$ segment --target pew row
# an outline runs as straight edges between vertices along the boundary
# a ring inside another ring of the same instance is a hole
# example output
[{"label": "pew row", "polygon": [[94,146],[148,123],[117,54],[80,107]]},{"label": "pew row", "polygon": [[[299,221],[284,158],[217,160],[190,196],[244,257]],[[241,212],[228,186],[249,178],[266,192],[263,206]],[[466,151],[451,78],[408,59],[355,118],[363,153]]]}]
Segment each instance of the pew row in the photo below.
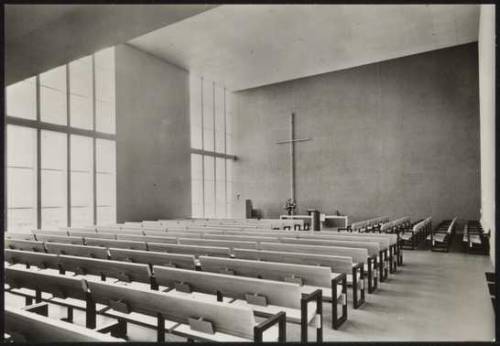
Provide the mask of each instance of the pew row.
[{"label": "pew row", "polygon": [[[154,327],[157,331],[157,338],[159,342],[164,342],[166,332],[184,337],[190,340],[235,342],[250,341],[285,341],[285,328],[286,314],[282,312],[277,312],[261,323],[257,324],[252,310],[246,307],[234,305],[222,302],[208,302],[157,291],[144,289],[105,282],[91,281],[37,271],[7,268],[6,273],[7,291],[15,293],[18,288],[27,288],[35,291],[34,298],[39,302],[43,301],[54,303],[54,297],[42,297],[42,292],[62,295],[62,299],[55,304],[64,305],[64,301],[70,296],[80,298],[78,303],[67,302],[66,306],[86,311],[86,328],[96,328],[96,315],[100,314],[115,318],[119,321],[113,327],[119,328],[119,333],[126,334],[126,323],[140,323],[137,318],[138,314],[152,317],[156,322]],[[152,327],[151,323],[143,322],[145,326]],[[18,293],[30,297],[26,293]],[[278,328],[273,326],[278,323]]]},{"label": "pew row", "polygon": [[310,294],[319,289],[322,291],[322,296],[323,302],[331,303],[332,311],[332,328],[336,329],[342,325],[347,319],[347,286],[345,274],[332,274],[330,267],[304,265],[285,263],[223,258],[200,256],[201,271],[205,271],[264,279],[298,283],[301,287],[302,294]]}]

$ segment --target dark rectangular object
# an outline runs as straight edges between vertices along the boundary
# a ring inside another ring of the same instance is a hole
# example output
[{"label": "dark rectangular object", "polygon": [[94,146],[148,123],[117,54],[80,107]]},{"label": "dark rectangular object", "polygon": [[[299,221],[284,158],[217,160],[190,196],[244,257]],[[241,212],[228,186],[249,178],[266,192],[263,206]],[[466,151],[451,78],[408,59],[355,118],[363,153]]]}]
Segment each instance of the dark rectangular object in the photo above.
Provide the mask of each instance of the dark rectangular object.
[{"label": "dark rectangular object", "polygon": [[285,282],[296,283],[302,286],[303,284],[303,279],[300,277],[298,277],[293,275],[291,276],[284,277],[284,280]]},{"label": "dark rectangular object", "polygon": [[188,283],[180,282],[176,282],[175,284],[175,288],[176,290],[181,292],[190,293],[192,292],[192,288],[191,287]]},{"label": "dark rectangular object", "polygon": [[201,318],[196,318],[190,317],[189,319],[188,317],[188,322],[192,330],[201,332],[209,334],[215,334],[215,329],[212,322],[205,320]]},{"label": "dark rectangular object", "polygon": [[262,306],[266,306],[268,305],[267,301],[267,297],[255,294],[249,293],[250,294],[245,294],[245,298],[248,303],[250,304]]}]

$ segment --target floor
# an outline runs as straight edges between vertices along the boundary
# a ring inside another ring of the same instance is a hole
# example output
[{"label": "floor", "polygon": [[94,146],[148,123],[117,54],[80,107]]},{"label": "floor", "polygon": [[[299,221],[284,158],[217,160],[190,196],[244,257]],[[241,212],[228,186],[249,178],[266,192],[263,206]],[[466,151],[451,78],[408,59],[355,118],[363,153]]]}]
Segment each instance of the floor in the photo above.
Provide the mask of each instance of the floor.
[{"label": "floor", "polygon": [[[367,295],[365,305],[356,310],[352,310],[350,299],[348,320],[337,330],[331,329],[331,309],[329,304],[324,304],[324,341],[494,341],[494,314],[485,279],[484,272],[492,269],[488,256],[459,253],[438,253],[425,250],[406,250],[404,254],[404,265],[397,274],[390,275],[389,280],[383,283],[375,293]],[[155,341],[155,335],[153,331],[130,325],[128,329],[130,341]],[[300,341],[299,326],[287,324],[287,341]],[[50,315],[63,316],[64,311],[51,306]],[[75,314],[75,322],[84,325],[83,313]],[[7,305],[23,304],[21,299],[16,304],[13,298],[6,300]],[[311,328],[309,332],[311,342],[315,337],[315,331]],[[166,341],[183,341],[170,335]]]}]

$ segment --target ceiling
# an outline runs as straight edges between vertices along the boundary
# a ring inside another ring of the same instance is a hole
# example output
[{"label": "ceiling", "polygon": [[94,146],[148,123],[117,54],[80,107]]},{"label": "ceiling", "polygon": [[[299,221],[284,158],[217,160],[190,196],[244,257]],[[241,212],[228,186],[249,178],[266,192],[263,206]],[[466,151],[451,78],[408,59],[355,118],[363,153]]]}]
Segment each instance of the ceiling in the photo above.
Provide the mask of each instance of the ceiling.
[{"label": "ceiling", "polygon": [[79,5],[28,5],[10,4],[5,6],[5,84],[9,85],[15,82],[92,53],[104,48],[123,43],[133,38],[166,26],[215,7],[216,5],[199,4],[175,5],[152,4],[130,5],[103,4]]},{"label": "ceiling", "polygon": [[235,91],[348,68],[399,57],[476,41],[478,37],[479,5],[223,5],[136,38],[128,42],[133,46],[223,85],[230,90]]},{"label": "ceiling", "polygon": [[7,42],[13,41],[21,36],[29,33],[37,29],[46,24],[72,12],[82,8],[83,5],[12,5],[14,6],[8,5],[5,8],[5,37]]}]

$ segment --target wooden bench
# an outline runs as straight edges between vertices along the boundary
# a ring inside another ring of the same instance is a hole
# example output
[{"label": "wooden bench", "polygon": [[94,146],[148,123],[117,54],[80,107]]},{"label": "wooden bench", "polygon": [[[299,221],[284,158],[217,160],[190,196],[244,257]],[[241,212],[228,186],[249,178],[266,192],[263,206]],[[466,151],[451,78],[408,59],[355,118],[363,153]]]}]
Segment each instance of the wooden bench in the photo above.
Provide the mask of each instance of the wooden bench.
[{"label": "wooden bench", "polygon": [[59,258],[57,255],[38,252],[8,249],[4,249],[4,260],[12,265],[20,264],[24,264],[28,270],[31,266],[35,266],[42,269],[50,268],[52,269],[61,270]]},{"label": "wooden bench", "polygon": [[[176,335],[188,338],[188,340],[237,342],[248,341],[260,342],[265,341],[285,341],[285,313],[276,313],[261,324],[257,324],[253,312],[250,308],[230,304],[222,302],[208,302],[157,291],[117,285],[116,284],[94,281],[87,281],[88,290],[93,302],[109,306],[99,312],[114,316],[119,316],[124,319],[133,313],[138,313],[156,318],[157,342],[164,342],[164,336],[166,331]],[[264,332],[275,324],[279,324],[279,330],[269,335]]]},{"label": "wooden bench", "polygon": [[177,238],[175,237],[164,235],[166,236],[162,236],[140,235],[131,235],[127,234],[125,235],[117,234],[117,239],[120,240],[126,240],[144,242],[166,243],[171,244],[177,244]]},{"label": "wooden bench", "polygon": [[[310,324],[316,323],[318,343],[322,341],[322,326],[321,289],[302,297],[299,284],[235,276],[224,274],[186,270],[159,266],[154,266],[154,271],[157,282],[172,289],[169,293],[179,296],[190,296],[197,300],[222,302],[224,297],[233,298],[231,305],[241,306],[252,309],[257,316],[267,317],[283,311],[286,313],[286,320],[291,323],[301,324],[301,342],[307,342],[307,329]],[[309,302],[316,302],[316,309],[308,309]],[[206,294],[196,296],[191,292],[198,292]]]},{"label": "wooden bench", "polygon": [[83,245],[84,243],[84,238],[82,237],[77,237],[65,235],[57,235],[47,234],[40,232],[34,234],[37,241],[42,241],[46,243],[53,242],[61,243],[65,243],[79,245]]},{"label": "wooden bench", "polygon": [[61,342],[124,342],[125,340],[108,335],[70,323],[50,318],[35,312],[26,311],[34,308],[29,306],[24,309],[18,309],[6,307],[4,313],[4,319],[5,331],[11,335],[14,342],[24,342],[37,343],[42,342],[46,343]]},{"label": "wooden bench", "polygon": [[339,273],[345,273],[348,282],[350,277],[353,297],[353,307],[357,310],[365,301],[364,274],[363,263],[354,264],[351,257],[325,255],[314,253],[307,253],[280,251],[257,250],[247,249],[234,249],[234,254],[235,258],[285,263],[289,263],[309,265],[324,266],[329,267],[332,272],[332,278],[337,277]]},{"label": "wooden bench", "polygon": [[111,260],[118,260],[127,261],[135,263],[146,263],[150,265],[152,270],[153,265],[169,266],[171,267],[195,270],[196,269],[195,262],[195,256],[188,254],[180,254],[159,252],[149,251],[112,248],[109,249]]},{"label": "wooden bench", "polygon": [[231,252],[229,248],[225,247],[188,245],[176,244],[154,243],[148,243],[148,247],[149,251],[186,254],[191,254],[197,257],[202,255],[217,256],[224,256],[228,257],[231,256]]},{"label": "wooden bench", "polygon": [[257,246],[257,242],[243,241],[216,240],[206,239],[197,239],[183,238],[179,238],[178,243],[182,245],[213,246],[226,247],[231,249],[236,248],[243,248],[256,249],[258,245]]},{"label": "wooden bench", "polygon": [[405,230],[400,233],[400,237],[401,247],[405,249],[410,249],[414,250],[420,243],[422,241],[426,238],[431,229],[431,224],[432,218],[428,217],[423,220],[417,223],[410,229]]},{"label": "wooden bench", "polygon": [[[323,246],[328,247],[333,250],[327,254],[343,256],[352,256],[355,263],[356,262],[361,262],[365,263],[365,270],[367,271],[368,287],[368,293],[372,293],[378,286],[377,272],[378,266],[378,262],[377,257],[380,252],[380,247],[378,243],[374,242],[358,242],[338,240],[326,239],[294,238],[280,238],[280,242],[291,244],[308,245]],[[350,249],[362,249],[367,250],[360,254],[359,251],[350,251]],[[262,245],[261,248],[266,249]],[[301,253],[303,249],[299,249]],[[343,250],[345,249],[349,249],[348,251]]]},{"label": "wooden bench", "polygon": [[5,244],[5,248],[21,250],[39,252],[45,252],[45,247],[43,242],[34,240],[33,241],[25,240],[6,239],[4,240]]},{"label": "wooden bench", "polygon": [[430,240],[431,244],[431,251],[438,251],[449,252],[449,247],[454,234],[456,224],[457,216],[451,220],[444,220],[433,230],[429,234],[426,239]]},{"label": "wooden bench", "polygon": [[45,245],[47,253],[59,254],[64,255],[79,256],[92,258],[107,259],[109,256],[108,249],[99,246],[83,245],[77,245],[62,243],[46,243]]},{"label": "wooden bench", "polygon": [[147,246],[145,241],[139,241],[117,240],[108,239],[90,238],[84,238],[86,245],[97,246],[108,248],[112,247],[116,248],[120,248],[140,250],[147,250]]},{"label": "wooden bench", "polygon": [[[208,303],[161,293],[157,291],[99,281],[92,281],[61,275],[48,274],[43,271],[36,271],[6,268],[6,281],[9,285],[8,291],[31,299],[26,304],[31,305],[33,298],[24,292],[17,292],[15,287],[24,287],[30,290],[35,290],[34,298],[39,302],[44,301],[85,311],[87,328],[96,329],[96,315],[100,314],[106,316],[116,318],[119,322],[97,329],[102,331],[109,330],[122,337],[126,337],[126,326],[128,322],[156,329],[158,334],[158,341],[163,342],[166,332],[185,337],[190,340],[213,341],[229,341],[233,342],[248,341],[285,341],[285,313],[279,313],[259,324],[255,322],[252,310],[223,303]],[[205,322],[211,322],[214,329],[214,333],[201,330],[191,329],[191,321],[193,328],[204,323],[196,318],[190,321],[194,317],[203,317]],[[54,293],[57,297],[42,297],[43,292]],[[274,323],[279,325],[278,331],[273,327]],[[151,321],[149,315],[155,319],[152,325]]]},{"label": "wooden bench", "polygon": [[33,233],[22,233],[10,232],[6,232],[4,235],[5,239],[18,240],[26,240],[30,241],[35,240]]},{"label": "wooden bench", "polygon": [[[322,290],[322,300],[332,304],[332,328],[337,329],[341,324],[347,320],[347,286],[345,274],[338,274],[333,278],[330,267],[303,265],[286,263],[224,258],[200,256],[200,262],[201,270],[225,274],[244,276],[269,280],[273,280],[299,283],[303,294],[309,294],[318,289]],[[341,314],[337,313],[339,304],[341,309]]]}]

